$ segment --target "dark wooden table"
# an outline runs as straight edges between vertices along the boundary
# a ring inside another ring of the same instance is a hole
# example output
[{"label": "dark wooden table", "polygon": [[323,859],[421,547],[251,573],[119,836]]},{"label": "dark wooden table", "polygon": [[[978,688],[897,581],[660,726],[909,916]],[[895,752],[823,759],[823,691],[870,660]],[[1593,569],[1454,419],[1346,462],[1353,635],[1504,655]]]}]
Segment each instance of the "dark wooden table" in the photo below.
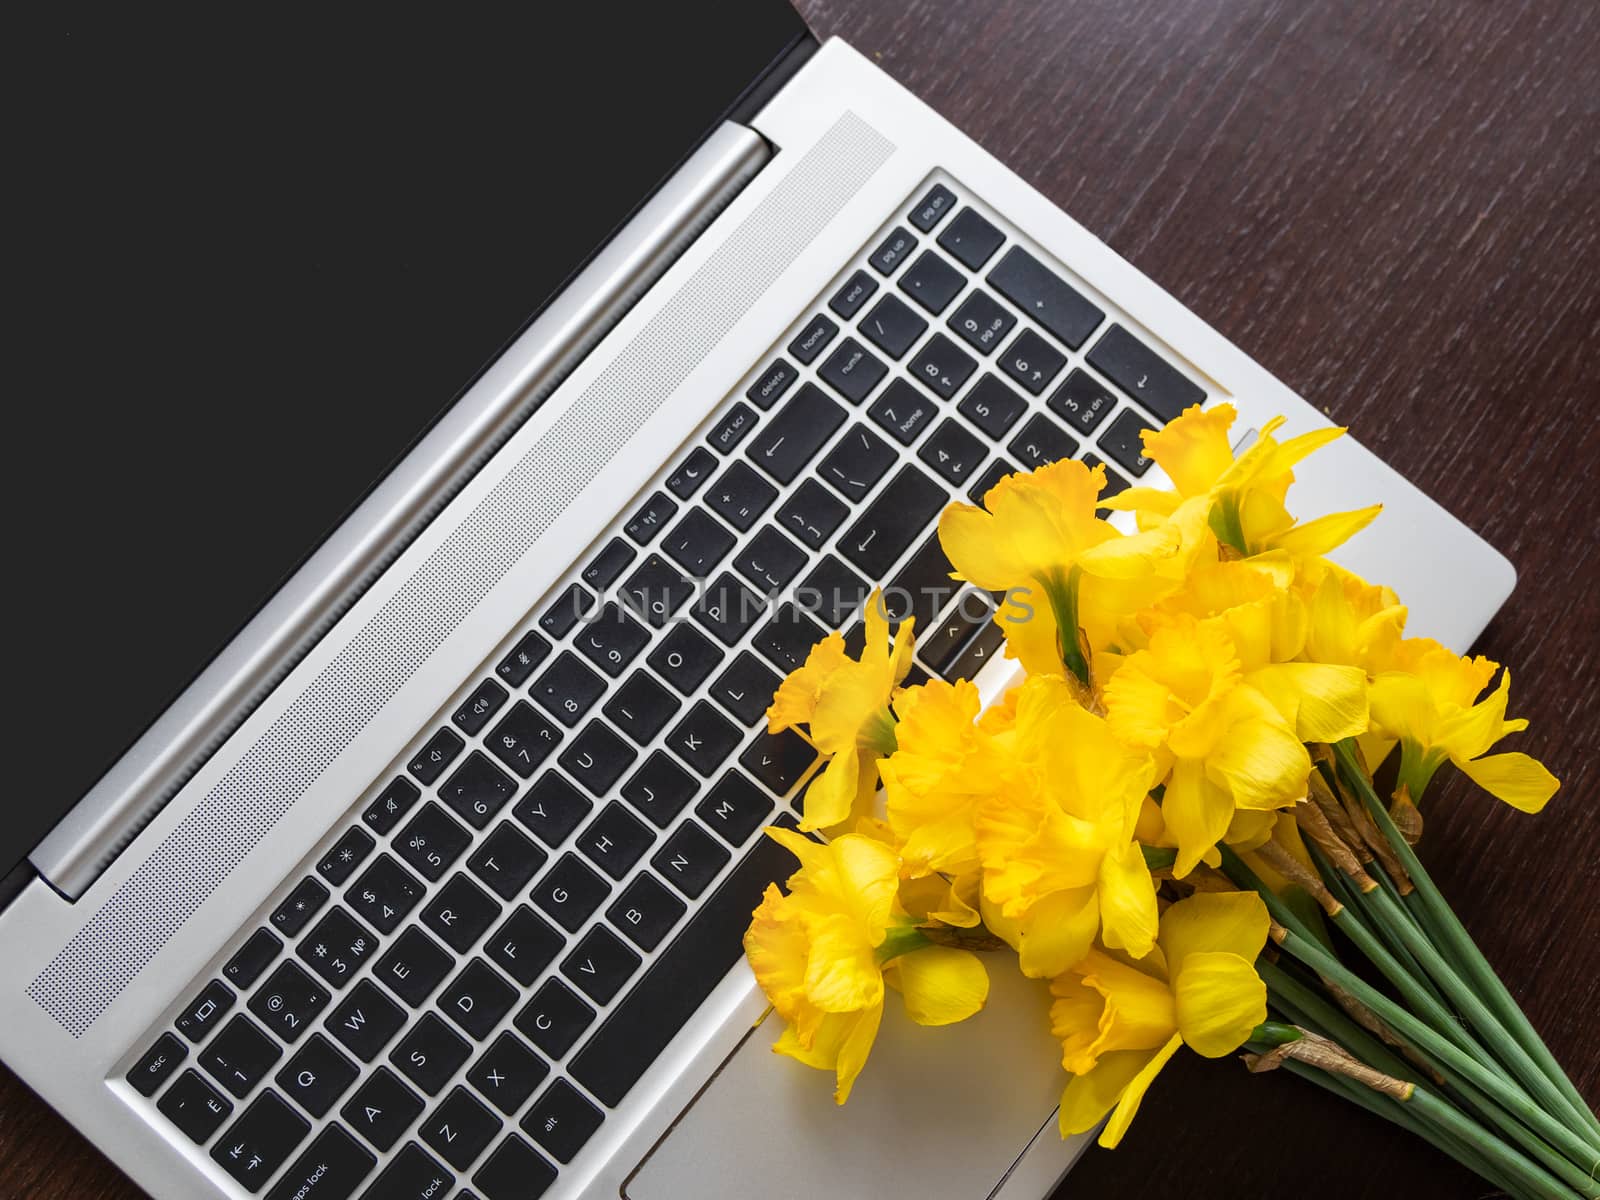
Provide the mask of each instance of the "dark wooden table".
[{"label": "dark wooden table", "polygon": [[[1600,9],[1591,1],[1319,0],[801,0],[818,35],[841,34],[882,66],[1507,553],[1522,574],[1519,588],[1477,649],[1516,667],[1514,710],[1535,723],[1521,741],[1562,776],[1566,787],[1543,817],[1526,817],[1453,783],[1429,797],[1425,856],[1467,924],[1591,1100],[1600,1100],[1600,646]],[[1480,1196],[1490,1190],[1434,1152],[1284,1076],[1251,1078],[1235,1063],[1184,1056],[1164,1074],[1118,1153],[1090,1152],[1058,1196],[1295,1197],[1299,1200]],[[73,1131],[0,1068],[0,1196],[44,1200],[133,1200],[141,1194]]]}]

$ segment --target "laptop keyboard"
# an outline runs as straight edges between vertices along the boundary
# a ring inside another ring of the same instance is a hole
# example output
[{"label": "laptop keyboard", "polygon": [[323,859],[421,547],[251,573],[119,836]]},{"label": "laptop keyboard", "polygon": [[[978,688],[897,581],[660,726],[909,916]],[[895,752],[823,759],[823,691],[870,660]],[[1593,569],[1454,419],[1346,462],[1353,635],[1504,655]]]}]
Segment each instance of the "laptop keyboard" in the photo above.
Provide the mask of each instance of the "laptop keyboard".
[{"label": "laptop keyboard", "polygon": [[859,604],[880,580],[893,618],[918,617],[918,673],[969,678],[1001,650],[989,597],[953,583],[933,526],[951,499],[976,499],[1007,473],[1072,456],[1105,464],[1113,492],[1149,469],[1138,438],[1206,393],[952,183],[935,182],[874,240],[736,396],[732,397],[453,702],[405,760],[310,862],[126,1072],[126,1082],[246,1191],[279,1200],[412,1200],[451,1196],[533,1200],[553,1185],[740,956],[743,930],[767,883],[786,877],[795,860],[757,830],[786,822],[817,756],[798,734],[767,735],[763,715],[780,680],[831,627],[860,648]]}]

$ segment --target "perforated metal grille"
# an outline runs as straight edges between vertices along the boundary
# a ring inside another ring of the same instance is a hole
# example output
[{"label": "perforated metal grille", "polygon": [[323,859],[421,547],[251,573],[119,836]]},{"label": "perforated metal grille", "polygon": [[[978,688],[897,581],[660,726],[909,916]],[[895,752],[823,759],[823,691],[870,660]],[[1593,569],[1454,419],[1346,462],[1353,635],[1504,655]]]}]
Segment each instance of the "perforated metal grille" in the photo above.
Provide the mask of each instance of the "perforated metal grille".
[{"label": "perforated metal grille", "polygon": [[890,155],[894,145],[857,116],[846,113],[586,389],[442,544],[102,906],[30,985],[27,993],[74,1037],[81,1037],[159,950],[543,533],[594,476]]}]

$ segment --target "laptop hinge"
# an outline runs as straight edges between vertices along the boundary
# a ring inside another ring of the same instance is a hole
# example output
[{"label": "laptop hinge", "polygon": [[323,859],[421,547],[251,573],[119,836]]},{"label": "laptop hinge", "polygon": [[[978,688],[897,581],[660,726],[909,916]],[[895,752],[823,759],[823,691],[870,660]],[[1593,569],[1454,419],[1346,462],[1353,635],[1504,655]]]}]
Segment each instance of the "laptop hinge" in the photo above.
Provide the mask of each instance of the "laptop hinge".
[{"label": "laptop hinge", "polygon": [[467,392],[146,733],[36,847],[29,861],[48,884],[72,901],[80,896],[487,460],[763,167],[772,154],[765,141],[748,127],[725,121],[699,146],[506,351],[516,371],[491,373]]}]

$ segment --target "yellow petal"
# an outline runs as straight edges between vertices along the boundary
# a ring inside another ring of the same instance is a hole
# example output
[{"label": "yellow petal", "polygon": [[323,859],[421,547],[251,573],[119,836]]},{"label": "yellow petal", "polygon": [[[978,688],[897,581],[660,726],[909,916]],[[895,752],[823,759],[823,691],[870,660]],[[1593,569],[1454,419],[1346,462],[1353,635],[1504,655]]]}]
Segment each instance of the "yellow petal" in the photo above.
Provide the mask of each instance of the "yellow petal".
[{"label": "yellow petal", "polygon": [[1117,1112],[1100,1135],[1099,1144],[1107,1148],[1115,1148],[1137,1111],[1140,1101],[1157,1074],[1183,1042],[1175,1035],[1157,1051],[1125,1051],[1104,1056],[1093,1070],[1070,1080],[1062,1094],[1059,1113],[1059,1127],[1063,1138],[1092,1129],[1114,1106]]},{"label": "yellow petal", "polygon": [[1303,742],[1334,742],[1366,733],[1369,723],[1366,672],[1359,667],[1295,662],[1269,665],[1249,674],[1244,681],[1266,696]]},{"label": "yellow petal", "polygon": [[873,944],[864,936],[862,926],[842,913],[809,921],[809,951],[805,980],[806,997],[822,1011],[837,1013],[857,1011],[882,1002],[883,994],[882,972],[876,960]]},{"label": "yellow petal", "polygon": [[824,1018],[809,1046],[802,1046],[791,1029],[786,1028],[773,1047],[774,1052],[789,1056],[806,1065],[836,1072],[835,1102],[841,1105],[847,1101],[855,1080],[865,1064],[881,1020],[882,1003],[872,1008],[849,1014],[830,1014]]},{"label": "yellow petal", "polygon": [[1097,1140],[1099,1145],[1107,1149],[1116,1148],[1136,1115],[1145,1094],[1161,1070],[1181,1045],[1181,1039],[1175,1035],[1129,1082],[1119,1098],[1116,1107]]},{"label": "yellow petal", "polygon": [[804,664],[793,672],[781,683],[767,712],[769,731],[776,733],[788,728],[809,723],[818,698],[826,682],[837,669],[850,661],[845,650],[843,636],[835,631],[811,648]]},{"label": "yellow petal", "polygon": [[1149,576],[1154,561],[1175,554],[1179,544],[1179,530],[1170,526],[1163,526],[1137,534],[1113,537],[1081,551],[1074,560],[1087,574],[1106,579],[1126,580]]},{"label": "yellow petal", "polygon": [[1230,792],[1210,780],[1201,761],[1184,759],[1175,763],[1162,800],[1162,814],[1168,835],[1179,847],[1173,870],[1175,877],[1184,878],[1217,843],[1225,835],[1234,811],[1234,802]]},{"label": "yellow petal", "polygon": [[1031,978],[1051,978],[1062,973],[1084,957],[1092,943],[1099,925],[1099,912],[1096,887],[1089,887],[1053,892],[1033,904],[1019,922],[1019,964],[1023,974]]},{"label": "yellow petal", "polygon": [[1381,513],[1383,506],[1378,504],[1361,509],[1330,514],[1308,521],[1301,522],[1272,538],[1272,545],[1297,556],[1310,557],[1323,555],[1343,544],[1371,523]]},{"label": "yellow petal", "polygon": [[1457,763],[1458,767],[1476,783],[1494,796],[1515,808],[1528,813],[1538,813],[1559,788],[1559,781],[1537,760],[1521,752],[1508,752]]},{"label": "yellow petal", "polygon": [[1270,924],[1269,914],[1260,896],[1253,892],[1200,892],[1171,906],[1161,918],[1159,942],[1173,977],[1179,976],[1188,957],[1195,953],[1223,952],[1252,963],[1264,947]]},{"label": "yellow petal", "polygon": [[862,769],[861,753],[853,744],[836,756],[814,777],[804,793],[803,815],[799,827],[806,832],[833,828],[846,821],[854,810],[861,783]]},{"label": "yellow petal", "polygon": [[1175,973],[1174,992],[1178,1027],[1185,1044],[1206,1058],[1217,1058],[1231,1053],[1247,1040],[1255,1027],[1267,1019],[1266,989],[1251,961],[1231,953],[1201,951],[1189,954]]},{"label": "yellow petal", "polygon": [[943,946],[932,946],[894,959],[889,965],[897,979],[909,1016],[919,1024],[931,1026],[947,1025],[969,1018],[982,1008],[988,996],[989,979],[982,962],[971,952]]},{"label": "yellow petal", "polygon": [[1098,888],[1103,942],[1110,948],[1123,950],[1136,959],[1146,956],[1154,942],[1159,922],[1155,885],[1138,843],[1130,843],[1120,852],[1108,852],[1102,863]]},{"label": "yellow petal", "polygon": [[1232,404],[1218,403],[1207,410],[1194,405],[1162,429],[1144,434],[1145,454],[1159,464],[1173,481],[1179,493],[1188,497],[1208,491],[1233,464],[1234,458],[1229,431],[1238,414]]},{"label": "yellow petal", "polygon": [[1206,760],[1206,775],[1229,792],[1235,805],[1242,808],[1268,810],[1296,802],[1304,797],[1311,764],[1306,748],[1263,695],[1250,686],[1241,686],[1230,693],[1227,730]]}]

